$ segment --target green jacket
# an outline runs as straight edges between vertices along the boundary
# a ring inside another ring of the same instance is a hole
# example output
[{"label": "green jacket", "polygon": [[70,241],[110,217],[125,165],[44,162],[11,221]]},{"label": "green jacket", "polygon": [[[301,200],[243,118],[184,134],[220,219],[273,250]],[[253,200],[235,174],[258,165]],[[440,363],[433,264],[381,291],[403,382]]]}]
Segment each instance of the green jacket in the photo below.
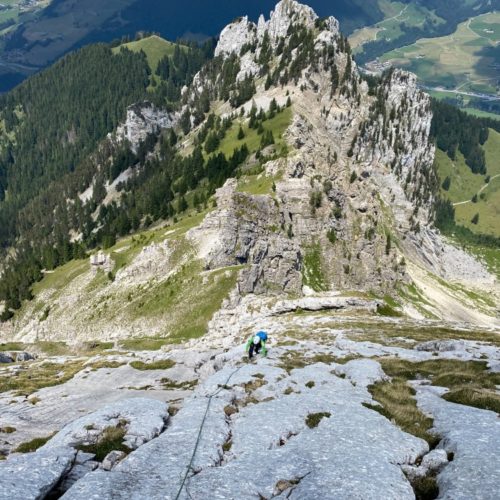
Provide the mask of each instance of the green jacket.
[{"label": "green jacket", "polygon": [[[268,351],[267,350],[266,346],[266,342],[261,339],[261,347],[262,345],[261,351],[260,351],[263,356],[266,356]],[[252,336],[247,342],[245,350],[247,351],[245,352],[249,352],[251,346],[253,342],[253,340],[255,336]]]}]

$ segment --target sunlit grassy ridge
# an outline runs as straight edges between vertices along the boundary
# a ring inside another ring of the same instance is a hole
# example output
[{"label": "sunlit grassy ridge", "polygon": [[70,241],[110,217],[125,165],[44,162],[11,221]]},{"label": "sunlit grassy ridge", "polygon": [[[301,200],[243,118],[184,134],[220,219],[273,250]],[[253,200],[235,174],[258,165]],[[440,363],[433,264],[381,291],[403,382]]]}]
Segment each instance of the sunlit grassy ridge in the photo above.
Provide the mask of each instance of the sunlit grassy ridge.
[{"label": "sunlit grassy ridge", "polygon": [[174,52],[175,44],[164,39],[156,35],[152,35],[152,36],[135,41],[120,45],[120,46],[113,48],[113,52],[116,53],[125,48],[134,52],[138,52],[143,51],[146,55],[150,67],[153,72],[155,72],[158,66],[159,61],[165,56],[171,56]]}]

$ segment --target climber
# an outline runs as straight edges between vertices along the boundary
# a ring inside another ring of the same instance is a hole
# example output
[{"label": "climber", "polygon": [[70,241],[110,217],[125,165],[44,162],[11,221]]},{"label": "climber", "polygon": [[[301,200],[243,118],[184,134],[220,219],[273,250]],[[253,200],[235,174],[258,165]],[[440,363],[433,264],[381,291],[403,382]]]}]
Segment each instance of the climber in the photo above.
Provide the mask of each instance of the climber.
[{"label": "climber", "polygon": [[249,354],[249,359],[251,360],[255,352],[256,356],[261,350],[263,357],[267,355],[266,343],[268,338],[267,333],[263,331],[259,331],[256,335],[251,337],[248,341],[246,345],[246,350]]}]

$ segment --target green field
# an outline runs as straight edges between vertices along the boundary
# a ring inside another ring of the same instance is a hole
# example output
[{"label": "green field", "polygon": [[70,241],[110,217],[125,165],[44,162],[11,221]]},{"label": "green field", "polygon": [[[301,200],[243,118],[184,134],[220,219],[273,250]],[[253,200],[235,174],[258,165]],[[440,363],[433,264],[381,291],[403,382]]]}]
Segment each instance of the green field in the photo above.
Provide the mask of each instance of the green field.
[{"label": "green field", "polygon": [[121,45],[113,49],[113,53],[118,53],[123,47],[134,52],[140,52],[141,50],[146,54],[149,65],[153,73],[156,71],[159,61],[166,55],[170,56],[173,55],[175,44],[169,42],[158,36],[154,35],[146,38]]},{"label": "green field", "polygon": [[460,24],[452,35],[436,38],[422,39],[409,46],[394,50],[381,57],[381,62],[388,62],[416,73],[424,84],[433,87],[442,87],[448,89],[453,89],[459,92],[473,92],[497,94],[498,68],[492,55],[486,51],[499,47],[500,39],[499,35],[500,27],[500,13],[495,12],[482,15]]},{"label": "green field", "polygon": [[482,17],[482,16],[472,20],[470,24],[470,28],[481,37],[486,38],[496,43],[500,42],[500,19],[493,17]]},{"label": "green field", "polygon": [[430,10],[415,3],[404,3],[396,1],[386,0],[379,0],[379,7],[385,16],[384,20],[372,26],[365,27],[357,30],[351,35],[349,39],[352,47],[358,52],[362,51],[362,44],[383,39],[388,40],[398,39],[404,34],[401,28],[402,24],[409,27],[422,27],[427,20],[434,25],[442,24],[444,20],[437,16]]},{"label": "green field", "polygon": [[[474,174],[466,164],[462,155],[458,153],[454,162],[443,152],[438,150],[436,154],[436,158],[439,176],[442,183],[446,177],[450,177],[451,181],[449,191],[444,191],[441,187],[441,194],[455,204],[456,222],[461,225],[467,227],[475,232],[500,236],[500,134],[490,129],[490,135],[484,147],[487,161],[487,175],[491,177],[489,184],[484,183],[486,176]],[[477,224],[472,224],[471,219],[479,213],[479,220]],[[474,195],[479,195],[476,203],[470,201]]]}]

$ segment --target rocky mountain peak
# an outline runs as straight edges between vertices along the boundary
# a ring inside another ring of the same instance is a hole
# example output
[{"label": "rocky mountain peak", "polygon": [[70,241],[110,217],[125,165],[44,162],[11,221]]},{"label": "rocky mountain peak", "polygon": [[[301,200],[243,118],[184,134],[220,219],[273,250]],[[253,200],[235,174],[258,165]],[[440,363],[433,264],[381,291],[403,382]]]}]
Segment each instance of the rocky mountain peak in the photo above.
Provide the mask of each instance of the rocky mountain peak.
[{"label": "rocky mountain peak", "polygon": [[[267,35],[274,48],[279,44],[280,40],[286,37],[292,24],[294,27],[302,26],[308,29],[314,29],[319,18],[313,9],[294,0],[282,0],[276,6],[274,11],[272,11],[268,20],[261,14],[257,24],[250,21],[247,16],[239,18],[229,25],[221,32],[219,42],[215,52],[216,56],[223,54],[239,53],[242,47],[249,43],[254,44],[262,41]],[[331,17],[324,23],[324,27],[337,35],[339,29],[338,21]]]}]

